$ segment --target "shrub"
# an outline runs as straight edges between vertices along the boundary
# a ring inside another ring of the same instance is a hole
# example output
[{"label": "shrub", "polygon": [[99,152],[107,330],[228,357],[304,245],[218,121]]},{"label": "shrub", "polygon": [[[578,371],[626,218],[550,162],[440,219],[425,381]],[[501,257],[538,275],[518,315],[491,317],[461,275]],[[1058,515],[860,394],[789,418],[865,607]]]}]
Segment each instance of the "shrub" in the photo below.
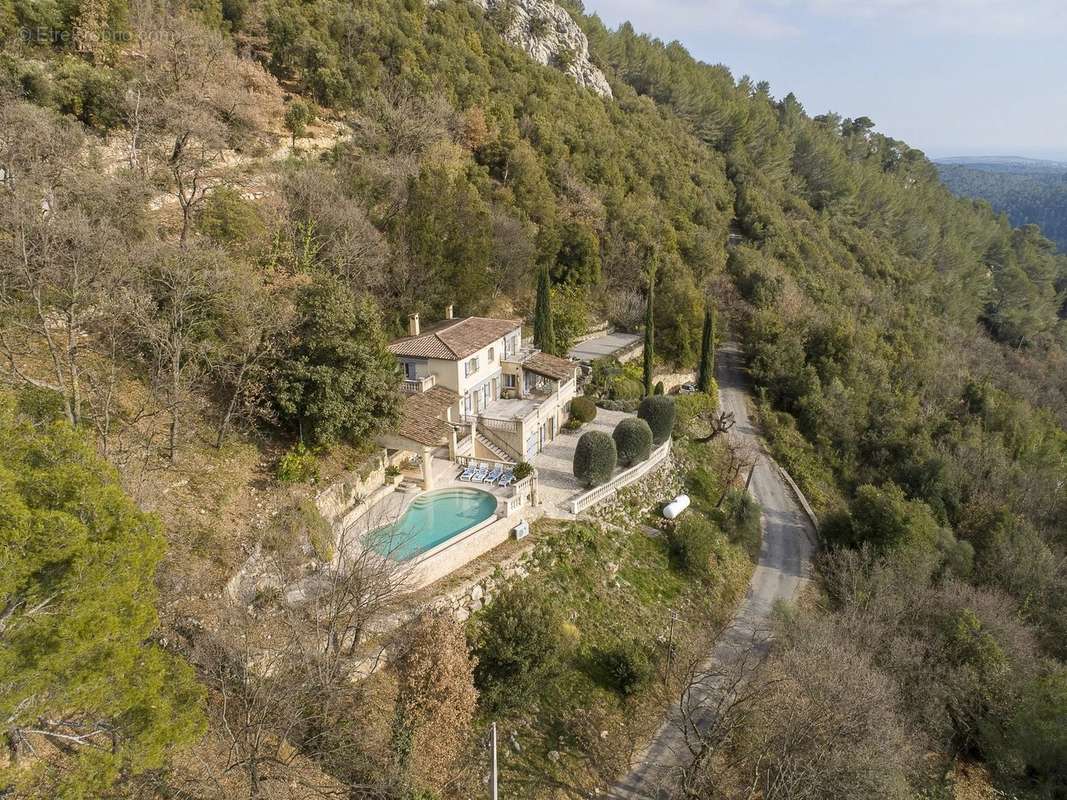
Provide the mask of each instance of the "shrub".
[{"label": "shrub", "polygon": [[697,512],[690,512],[679,521],[669,533],[668,543],[671,555],[678,568],[695,577],[704,578],[710,576],[710,560],[714,549],[717,532],[714,527],[707,519]]},{"label": "shrub", "polygon": [[592,421],[596,418],[597,410],[595,403],[587,397],[583,396],[578,396],[571,401],[570,410],[570,414],[571,418],[581,423],[587,423]]},{"label": "shrub", "polygon": [[597,402],[598,408],[613,411],[621,411],[627,413],[635,413],[639,405],[639,400],[635,399],[631,400],[618,400],[602,399]]},{"label": "shrub", "polygon": [[318,464],[315,454],[302,443],[298,444],[288,452],[280,459],[276,468],[276,479],[282,483],[300,483],[312,481],[318,477]]},{"label": "shrub", "polygon": [[728,491],[724,496],[717,520],[731,542],[741,545],[753,558],[758,557],[761,538],[761,508],[754,498],[744,489],[735,488]]},{"label": "shrub", "polygon": [[477,661],[475,682],[479,689],[492,693],[501,689],[498,703],[506,697],[514,703],[542,675],[558,661],[563,645],[563,620],[557,608],[543,590],[528,582],[507,586],[485,610],[480,618],[474,635],[473,648]]},{"label": "shrub", "polygon": [[589,486],[596,486],[604,483],[611,478],[617,463],[617,454],[614,438],[603,431],[588,431],[580,437],[576,446],[573,463],[573,474],[581,482]]},{"label": "shrub", "polygon": [[676,413],[675,428],[680,431],[685,432],[696,417],[716,411],[718,403],[717,385],[712,381],[708,393],[681,394],[673,397]]},{"label": "shrub", "polygon": [[523,461],[517,464],[513,469],[513,473],[516,481],[524,479],[530,475],[531,475],[534,469],[532,465],[529,462]]},{"label": "shrub", "polygon": [[625,375],[621,375],[613,380],[611,386],[611,398],[615,400],[633,400],[640,399],[644,393],[644,388],[640,381]]},{"label": "shrub", "polygon": [[646,421],[631,416],[620,421],[615,428],[612,435],[616,446],[618,463],[627,466],[646,460],[651,452],[653,438],[651,429]]},{"label": "shrub", "polygon": [[653,664],[647,645],[636,640],[623,640],[611,648],[600,652],[599,659],[605,674],[613,689],[622,695],[627,696],[633,695],[649,682],[653,674]]},{"label": "shrub", "polygon": [[665,395],[665,387],[663,381],[659,381],[655,384],[654,391],[654,395]]},{"label": "shrub", "polygon": [[245,199],[234,189],[224,186],[220,186],[212,191],[204,202],[196,221],[197,230],[216,242],[227,245],[255,245],[263,241],[267,234],[267,230],[259,214],[256,205]]},{"label": "shrub", "polygon": [[645,398],[640,404],[638,410],[638,417],[646,421],[653,432],[653,440],[656,445],[663,444],[671,435],[674,427],[676,412],[673,399],[663,395],[656,395]]},{"label": "shrub", "polygon": [[577,431],[582,427],[582,423],[578,420],[571,417],[562,424],[562,429],[568,431]]}]

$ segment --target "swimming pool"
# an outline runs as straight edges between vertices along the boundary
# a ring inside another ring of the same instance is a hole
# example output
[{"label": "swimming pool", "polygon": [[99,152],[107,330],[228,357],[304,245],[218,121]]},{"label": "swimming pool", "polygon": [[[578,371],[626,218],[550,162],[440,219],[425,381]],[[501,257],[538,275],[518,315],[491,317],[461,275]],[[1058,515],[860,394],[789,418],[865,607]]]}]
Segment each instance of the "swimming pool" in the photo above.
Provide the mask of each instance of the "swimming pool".
[{"label": "swimming pool", "polygon": [[497,508],[496,496],[482,490],[460,487],[427,492],[415,498],[398,521],[368,533],[365,540],[376,552],[398,561],[405,561],[426,552],[462,532],[493,516]]}]

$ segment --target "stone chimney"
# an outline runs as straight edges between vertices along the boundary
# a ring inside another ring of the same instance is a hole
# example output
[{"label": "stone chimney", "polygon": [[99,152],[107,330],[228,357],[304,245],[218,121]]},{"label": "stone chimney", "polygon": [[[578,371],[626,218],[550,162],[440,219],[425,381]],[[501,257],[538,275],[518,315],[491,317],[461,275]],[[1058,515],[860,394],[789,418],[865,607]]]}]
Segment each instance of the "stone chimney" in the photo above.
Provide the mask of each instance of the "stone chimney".
[{"label": "stone chimney", "polygon": [[454,318],[454,308],[453,304],[448,304],[445,309],[445,319],[450,320]]},{"label": "stone chimney", "polygon": [[408,323],[409,335],[414,336],[418,336],[420,333],[420,320],[418,312],[408,316]]}]

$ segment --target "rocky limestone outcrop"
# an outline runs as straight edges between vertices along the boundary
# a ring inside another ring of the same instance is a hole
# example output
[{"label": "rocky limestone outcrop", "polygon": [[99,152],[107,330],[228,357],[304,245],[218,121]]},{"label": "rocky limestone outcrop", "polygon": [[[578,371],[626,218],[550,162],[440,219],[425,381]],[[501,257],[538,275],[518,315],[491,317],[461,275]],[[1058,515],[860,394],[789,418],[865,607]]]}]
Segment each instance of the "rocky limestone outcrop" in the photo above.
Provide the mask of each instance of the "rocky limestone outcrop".
[{"label": "rocky limestone outcrop", "polygon": [[612,97],[612,91],[603,73],[589,59],[587,37],[567,11],[550,0],[471,0],[488,12],[499,12],[508,23],[504,37],[510,44],[522,49],[538,63],[556,68],[570,75],[581,85],[605,97]]}]

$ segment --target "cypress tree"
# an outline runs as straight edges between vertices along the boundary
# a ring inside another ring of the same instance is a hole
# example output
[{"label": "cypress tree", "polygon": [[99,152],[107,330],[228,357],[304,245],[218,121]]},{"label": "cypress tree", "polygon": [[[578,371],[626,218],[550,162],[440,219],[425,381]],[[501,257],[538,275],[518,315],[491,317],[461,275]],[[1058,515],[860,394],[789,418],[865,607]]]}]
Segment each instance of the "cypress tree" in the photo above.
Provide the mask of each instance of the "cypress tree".
[{"label": "cypress tree", "polygon": [[549,271],[547,267],[543,267],[539,273],[534,318],[534,345],[546,353],[555,354],[555,338],[551,307],[551,289]]},{"label": "cypress tree", "polygon": [[649,396],[653,394],[654,333],[654,293],[655,271],[650,274],[646,302],[643,363],[643,373],[644,395]]},{"label": "cypress tree", "polygon": [[714,346],[716,322],[714,309],[709,303],[705,311],[697,385],[698,390],[705,393],[709,391],[714,372]]}]

